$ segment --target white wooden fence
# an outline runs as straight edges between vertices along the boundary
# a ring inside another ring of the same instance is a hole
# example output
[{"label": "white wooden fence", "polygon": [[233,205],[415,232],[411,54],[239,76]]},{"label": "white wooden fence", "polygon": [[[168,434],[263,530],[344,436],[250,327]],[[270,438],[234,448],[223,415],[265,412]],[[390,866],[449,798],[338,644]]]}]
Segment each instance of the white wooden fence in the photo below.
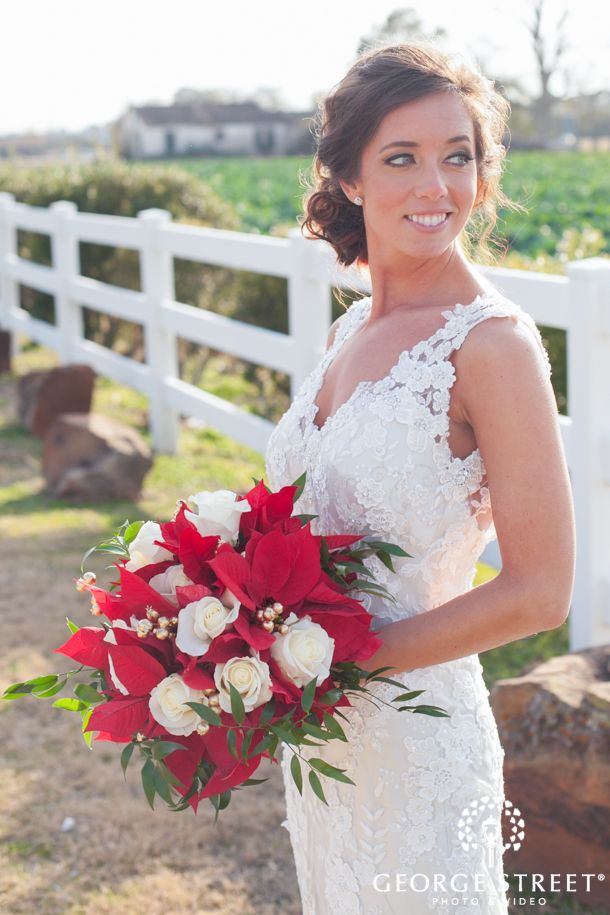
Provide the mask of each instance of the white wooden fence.
[{"label": "white wooden fence", "polygon": [[[365,293],[371,290],[358,272],[337,267],[332,250],[325,242],[305,240],[297,227],[284,239],[172,223],[169,212],[151,208],[133,218],[80,213],[73,202],[57,201],[47,209],[18,204],[10,194],[0,192],[0,327],[26,336],[57,351],[62,363],[86,362],[98,372],[143,392],[149,399],[152,437],[156,451],[175,454],[180,415],[196,417],[236,440],[264,453],[272,423],[179,379],[176,340],[178,336],[290,374],[293,394],[322,355],[331,318],[330,288],[348,285]],[[570,618],[570,645],[573,650],[610,642],[610,259],[592,258],[567,264],[565,276],[489,267],[480,268],[498,289],[529,312],[537,323],[567,331],[569,417],[559,416],[576,509],[577,527],[577,571]],[[174,300],[174,257],[288,278],[289,335],[222,317]],[[142,291],[136,292],[80,276],[79,242],[83,241],[135,249],[140,253]],[[146,363],[139,363],[83,338],[82,305],[143,325]],[[47,234],[51,237],[52,265],[48,268],[17,257],[17,228]],[[19,283],[54,295],[57,322],[53,325],[35,319],[19,306]],[[497,544],[489,544],[497,565],[501,565]]]}]

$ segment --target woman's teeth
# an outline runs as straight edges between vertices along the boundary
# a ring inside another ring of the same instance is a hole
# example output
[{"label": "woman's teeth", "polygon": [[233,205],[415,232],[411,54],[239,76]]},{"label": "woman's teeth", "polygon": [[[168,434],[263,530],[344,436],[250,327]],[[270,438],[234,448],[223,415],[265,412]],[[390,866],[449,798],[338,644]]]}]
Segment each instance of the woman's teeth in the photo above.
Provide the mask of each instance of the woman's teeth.
[{"label": "woman's teeth", "polygon": [[445,214],[436,216],[406,216],[407,219],[418,224],[429,226],[435,226],[445,222],[450,214],[446,213]]}]

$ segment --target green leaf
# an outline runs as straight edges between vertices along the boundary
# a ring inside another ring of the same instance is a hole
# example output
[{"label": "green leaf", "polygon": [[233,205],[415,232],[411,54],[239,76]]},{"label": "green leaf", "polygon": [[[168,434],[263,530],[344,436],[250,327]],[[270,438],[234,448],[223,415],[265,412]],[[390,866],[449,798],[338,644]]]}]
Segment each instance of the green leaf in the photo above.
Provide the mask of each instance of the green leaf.
[{"label": "green leaf", "polygon": [[347,738],[339,722],[328,712],[324,712],[323,716],[327,729],[331,733],[333,737],[347,742]]},{"label": "green leaf", "polygon": [[179,743],[170,741],[159,740],[153,742],[152,748],[153,758],[156,760],[160,760],[171,753],[177,750],[186,750],[185,746]]},{"label": "green leaf", "polygon": [[397,687],[404,690],[404,684],[390,678],[385,677],[381,676],[382,677],[377,677],[371,678],[378,682],[383,682]]},{"label": "green leaf", "polygon": [[163,760],[159,760],[156,765],[159,772],[166,782],[176,786],[184,786],[184,783],[171,771]]},{"label": "green leaf", "polygon": [[213,725],[217,725],[221,724],[221,720],[218,714],[210,707],[204,704],[196,702],[186,702],[184,704],[192,708],[204,719],[209,723]]},{"label": "green leaf", "polygon": [[66,622],[67,626],[72,633],[78,632],[81,627],[78,626],[74,623],[67,617],[66,618]]},{"label": "green leaf", "polygon": [[390,571],[394,572],[396,571],[394,567],[389,554],[386,551],[380,550],[377,551],[377,555],[380,560]]},{"label": "green leaf", "polygon": [[433,706],[427,705],[420,705],[413,708],[413,713],[419,713],[437,717],[451,717],[445,710],[440,707]]},{"label": "green leaf", "polygon": [[135,747],[135,743],[131,742],[125,746],[121,754],[120,761],[123,772],[126,780],[126,771],[130,760],[133,754]]},{"label": "green leaf", "polygon": [[229,804],[231,797],[231,788],[230,790],[209,797],[210,802],[214,807],[216,812],[215,815],[214,823],[216,823],[218,818],[218,814],[220,810],[225,808]]},{"label": "green leaf", "polygon": [[153,767],[153,781],[156,791],[167,804],[173,804],[173,800],[168,782],[162,776],[157,767]]},{"label": "green leaf", "polygon": [[318,725],[303,720],[301,727],[302,732],[315,738],[325,740],[329,739],[328,732]]},{"label": "green leaf", "polygon": [[382,549],[393,555],[400,556],[409,557],[412,555],[404,551],[399,545],[389,543],[379,540],[368,540],[367,538],[363,538],[362,542],[366,544],[373,549]]},{"label": "green leaf", "polygon": [[88,704],[78,699],[66,698],[55,700],[52,706],[65,709],[69,711],[81,711],[88,708]]},{"label": "green leaf", "polygon": [[317,675],[306,685],[301,696],[301,705],[304,711],[309,712],[312,705],[317,683]]},{"label": "green leaf", "polygon": [[373,584],[367,579],[359,579],[357,578],[350,582],[350,590],[358,590],[373,594],[384,594],[386,590],[379,586]]},{"label": "green leaf", "polygon": [[260,779],[248,778],[242,783],[240,787],[243,787],[251,785],[260,784],[265,782],[269,780],[268,776],[267,778]]},{"label": "green leaf", "polygon": [[292,757],[290,765],[290,769],[293,779],[300,794],[302,795],[302,775],[299,757],[294,753]]},{"label": "green leaf", "polygon": [[339,688],[331,688],[325,693],[321,696],[319,701],[324,704],[334,704],[340,700],[343,695],[343,690]]},{"label": "green leaf", "polygon": [[259,724],[262,726],[266,724],[270,721],[274,714],[276,709],[275,696],[272,697],[264,706],[259,719]]},{"label": "green leaf", "polygon": [[143,525],[145,521],[134,521],[126,527],[123,534],[123,538],[125,545],[129,545],[133,541],[137,535],[140,529]]},{"label": "green leaf", "polygon": [[142,767],[141,774],[143,789],[150,807],[154,810],[154,800],[156,792],[156,788],[154,778],[154,773],[155,769],[154,764],[151,759],[147,759]]},{"label": "green leaf", "polygon": [[344,774],[345,770],[334,767],[322,759],[318,758],[312,758],[309,761],[312,766],[323,774],[342,782],[356,785],[349,777]]},{"label": "green leaf", "polygon": [[25,688],[23,684],[13,684],[8,687],[0,698],[7,701],[15,700],[23,697],[27,695],[31,695],[32,691],[30,687]]},{"label": "green leaf", "polygon": [[296,736],[292,730],[287,730],[281,727],[276,724],[269,726],[270,730],[280,739],[289,744],[295,742]]},{"label": "green leaf", "polygon": [[306,470],[290,485],[297,486],[297,490],[294,495],[293,499],[293,503],[297,501],[300,497],[302,493],[306,483]]},{"label": "green leaf", "polygon": [[237,724],[242,724],[245,718],[245,707],[241,695],[234,685],[229,682],[231,707],[232,714]]},{"label": "green leaf", "polygon": [[227,744],[229,751],[234,758],[239,759],[239,757],[236,746],[236,734],[235,729],[229,728],[227,732]]},{"label": "green leaf", "polygon": [[83,736],[84,741],[89,748],[91,748],[91,741],[93,736],[92,732],[84,731],[87,726],[94,710],[92,706],[89,706],[81,712],[82,721],[81,726],[81,732]]},{"label": "green leaf", "polygon": [[48,688],[57,682],[58,678],[58,675],[44,675],[27,681],[28,685],[39,688]]},{"label": "green leaf", "polygon": [[328,806],[319,778],[315,772],[310,769],[309,774],[309,781],[312,788],[317,796]]},{"label": "green leaf", "polygon": [[91,685],[80,683],[74,686],[74,694],[86,702],[96,704],[105,701],[105,698],[96,691]]},{"label": "green leaf", "polygon": [[257,745],[257,753],[261,754],[271,747],[273,743],[277,744],[277,737],[273,734],[267,733]]},{"label": "green leaf", "polygon": [[67,678],[66,680],[61,681],[54,686],[53,685],[50,689],[39,692],[35,691],[34,695],[41,698],[49,697],[63,690],[67,684]]},{"label": "green leaf", "polygon": [[399,701],[401,702],[410,700],[422,694],[426,690],[415,690],[393,697],[392,701],[395,702]]},{"label": "green leaf", "polygon": [[[242,743],[241,754],[243,760],[248,762],[248,753],[255,731],[252,727],[247,732],[245,737]],[[258,747],[256,752],[258,755]]]}]

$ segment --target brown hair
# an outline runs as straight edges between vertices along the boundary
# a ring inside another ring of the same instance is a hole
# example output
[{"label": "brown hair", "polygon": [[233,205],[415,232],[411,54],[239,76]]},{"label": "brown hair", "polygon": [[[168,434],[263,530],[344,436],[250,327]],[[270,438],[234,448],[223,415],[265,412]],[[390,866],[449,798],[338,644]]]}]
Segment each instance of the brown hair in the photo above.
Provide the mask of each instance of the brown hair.
[{"label": "brown hair", "polygon": [[[303,197],[304,216],[300,217],[301,230],[305,237],[326,239],[335,249],[339,263],[348,266],[355,262],[368,263],[367,243],[362,208],[345,196],[338,179],[352,183],[359,173],[362,151],[386,115],[400,105],[441,91],[457,91],[473,120],[477,174],[483,181],[470,220],[458,237],[467,258],[493,262],[495,258],[487,244],[497,221],[497,206],[526,211],[524,207],[506,197],[500,186],[506,152],[503,142],[510,112],[510,103],[483,74],[437,47],[431,40],[423,39],[396,44],[387,44],[369,49],[360,56],[344,77],[320,103],[311,128],[317,142],[312,167],[312,181]],[[305,236],[305,227],[311,234]]]}]

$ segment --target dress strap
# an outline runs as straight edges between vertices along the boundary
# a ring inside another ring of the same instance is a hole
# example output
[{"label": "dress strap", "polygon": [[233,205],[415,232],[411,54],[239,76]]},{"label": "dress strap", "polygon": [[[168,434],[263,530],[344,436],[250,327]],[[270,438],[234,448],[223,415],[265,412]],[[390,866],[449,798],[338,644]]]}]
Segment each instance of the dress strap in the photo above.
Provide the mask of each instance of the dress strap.
[{"label": "dress strap", "polygon": [[500,295],[492,295],[482,298],[469,306],[458,305],[453,311],[451,318],[447,326],[447,334],[443,344],[446,351],[442,356],[446,357],[451,351],[459,349],[471,329],[482,321],[492,317],[515,316],[529,328],[537,342],[542,352],[548,376],[552,375],[552,367],[539,330],[531,315],[519,305]]},{"label": "dress strap", "polygon": [[371,296],[366,296],[353,302],[339,318],[337,322],[337,326],[332,345],[329,351],[333,351],[341,346],[345,340],[358,325],[365,316],[367,312]]}]

